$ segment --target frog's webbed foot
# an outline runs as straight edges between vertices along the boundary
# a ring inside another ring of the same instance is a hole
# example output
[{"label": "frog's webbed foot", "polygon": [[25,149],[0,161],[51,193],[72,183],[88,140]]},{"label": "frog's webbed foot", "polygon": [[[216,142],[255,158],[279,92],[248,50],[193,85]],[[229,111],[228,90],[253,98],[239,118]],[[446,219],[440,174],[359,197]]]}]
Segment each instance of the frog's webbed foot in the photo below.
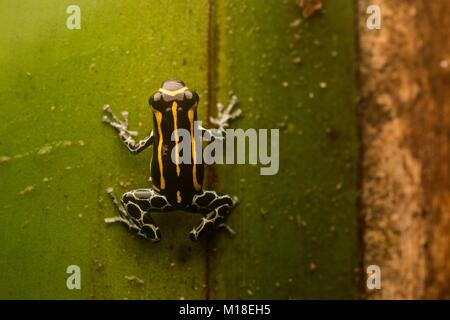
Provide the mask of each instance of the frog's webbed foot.
[{"label": "frog's webbed foot", "polygon": [[230,236],[233,237],[236,235],[236,232],[228,225],[224,223],[221,223],[217,225],[217,228],[222,228],[227,231]]},{"label": "frog's webbed foot", "polygon": [[217,108],[218,110],[217,117],[210,117],[209,119],[212,124],[217,126],[219,130],[223,132],[230,124],[234,119],[239,118],[242,114],[242,109],[237,109],[233,111],[234,107],[239,103],[237,96],[233,95],[226,109],[223,104],[217,102]]},{"label": "frog's webbed foot", "polygon": [[116,129],[119,133],[123,132],[126,133],[131,136],[137,136],[138,133],[135,131],[129,131],[128,128],[128,112],[124,111],[121,113],[124,120],[122,121],[113,113],[110,106],[109,105],[105,105],[103,106],[103,110],[107,115],[102,116],[102,121],[110,125]]},{"label": "frog's webbed foot", "polygon": [[104,105],[103,110],[107,114],[103,116],[102,121],[110,125],[117,130],[120,138],[122,142],[128,149],[132,154],[137,154],[153,144],[154,140],[153,131],[148,135],[139,141],[137,142],[131,137],[139,134],[135,131],[130,131],[128,128],[128,112],[124,111],[121,113],[124,120],[122,121],[118,119],[112,111],[109,105]]},{"label": "frog's webbed foot", "polygon": [[224,129],[220,129],[214,128],[211,129],[205,128],[199,125],[198,128],[201,132],[202,131],[204,135],[204,139],[211,141],[211,138],[223,140],[225,134]]}]

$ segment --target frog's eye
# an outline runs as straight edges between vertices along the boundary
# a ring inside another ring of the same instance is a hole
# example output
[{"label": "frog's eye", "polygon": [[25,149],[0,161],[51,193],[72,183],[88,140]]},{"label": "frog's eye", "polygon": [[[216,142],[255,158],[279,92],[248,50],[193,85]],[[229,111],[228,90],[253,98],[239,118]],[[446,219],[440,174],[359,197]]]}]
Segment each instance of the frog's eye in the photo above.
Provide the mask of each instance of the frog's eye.
[{"label": "frog's eye", "polygon": [[194,103],[198,102],[199,98],[197,94],[193,91],[188,89],[184,93],[184,97],[186,101],[192,101]]},{"label": "frog's eye", "polygon": [[186,90],[184,94],[186,100],[191,100],[193,97],[192,91],[190,90]]},{"label": "frog's eye", "polygon": [[151,106],[155,106],[162,100],[162,96],[161,92],[157,91],[159,92],[154,93],[149,99],[149,105]]}]

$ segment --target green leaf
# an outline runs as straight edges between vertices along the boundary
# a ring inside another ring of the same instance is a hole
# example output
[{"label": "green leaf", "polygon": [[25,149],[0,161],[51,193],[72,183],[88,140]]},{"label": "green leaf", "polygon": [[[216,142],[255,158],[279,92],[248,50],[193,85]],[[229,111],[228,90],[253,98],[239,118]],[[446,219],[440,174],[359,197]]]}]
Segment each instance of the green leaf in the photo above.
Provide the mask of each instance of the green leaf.
[{"label": "green leaf", "polygon": [[[354,270],[357,265],[356,170],[357,148],[355,110],[353,6],[351,1],[329,1],[325,3],[326,14],[317,14],[293,28],[289,24],[302,17],[296,1],[231,1],[211,2],[201,0],[179,1],[76,1],[81,10],[81,30],[67,30],[66,23],[68,1],[23,1],[0,1],[0,102],[0,135],[1,216],[0,231],[0,298],[122,299],[287,298],[353,298],[358,296]],[[114,187],[118,196],[127,190],[148,186],[150,151],[133,157],[121,144],[114,130],[101,123],[103,104],[110,104],[116,114],[125,109],[130,112],[130,130],[137,129],[141,138],[152,129],[151,112],[147,100],[164,79],[181,78],[201,96],[200,117],[204,119],[212,113],[215,100],[227,102],[231,90],[240,98],[244,117],[234,123],[234,128],[280,128],[280,164],[278,175],[260,176],[259,165],[217,165],[209,171],[207,184],[219,191],[237,195],[242,203],[230,216],[229,223],[238,233],[232,240],[223,231],[209,242],[191,243],[187,234],[201,217],[182,212],[154,215],[162,233],[162,243],[154,244],[138,238],[121,225],[105,226],[103,219],[116,214],[105,188]],[[77,264],[81,269],[81,290],[68,290],[66,267]]]},{"label": "green leaf", "polygon": [[234,125],[243,128],[280,128],[280,161],[278,174],[271,176],[260,176],[260,168],[265,166],[222,165],[216,168],[217,181],[215,188],[238,195],[242,204],[230,217],[229,221],[238,234],[232,241],[223,237],[209,246],[210,259],[211,297],[218,298],[280,299],[331,298],[356,298],[358,286],[355,281],[357,262],[357,213],[356,209],[357,185],[357,142],[355,108],[353,5],[351,1],[326,1],[325,6],[326,14],[318,14],[306,20],[301,17],[299,9],[294,1],[279,2],[239,1],[228,1],[218,6],[215,13],[218,24],[218,97],[223,101],[227,99],[228,92],[232,91],[240,97],[245,118]]}]

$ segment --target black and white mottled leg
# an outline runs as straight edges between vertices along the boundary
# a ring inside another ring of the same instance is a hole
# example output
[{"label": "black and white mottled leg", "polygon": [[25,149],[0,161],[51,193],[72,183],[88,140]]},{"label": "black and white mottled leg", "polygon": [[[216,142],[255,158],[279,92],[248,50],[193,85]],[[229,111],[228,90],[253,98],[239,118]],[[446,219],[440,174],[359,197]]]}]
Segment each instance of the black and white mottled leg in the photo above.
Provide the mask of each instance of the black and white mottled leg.
[{"label": "black and white mottled leg", "polygon": [[226,109],[222,103],[217,103],[217,107],[218,111],[217,113],[217,117],[210,117],[211,124],[216,125],[219,130],[223,132],[230,124],[234,120],[242,115],[242,110],[240,109],[233,111],[234,107],[239,104],[238,98],[234,95],[233,95]]},{"label": "black and white mottled leg", "polygon": [[133,221],[131,217],[123,207],[118,202],[114,192],[113,188],[108,188],[107,191],[108,194],[112,200],[114,205],[118,211],[120,215],[113,217],[105,218],[105,223],[109,224],[117,222],[121,222],[125,224],[129,227],[129,229],[135,232],[139,235],[145,237],[147,237],[145,235],[140,233],[140,229],[138,225]]},{"label": "black and white mottled leg", "polygon": [[190,238],[192,241],[196,241],[214,229],[221,227],[223,227],[233,235],[234,231],[228,226],[224,224],[225,218],[230,214],[232,210],[238,203],[237,197],[231,197],[225,194],[219,194],[214,191],[204,190],[201,194],[194,196],[192,204],[195,211],[205,213],[205,215],[200,222],[190,233]]},{"label": "black and white mottled leg", "polygon": [[136,154],[144,150],[149,146],[153,144],[154,138],[153,131],[143,139],[137,142],[131,137],[139,134],[135,131],[128,131],[128,112],[124,111],[121,113],[124,121],[120,121],[115,115],[108,104],[103,107],[104,112],[108,115],[103,115],[102,121],[110,125],[116,129],[122,142],[128,149],[131,153]]},{"label": "black and white mottled leg", "polygon": [[127,192],[122,196],[121,201],[122,207],[117,201],[112,191],[110,194],[111,188],[108,191],[119,212],[119,216],[105,219],[105,223],[123,222],[132,230],[137,232],[141,236],[148,238],[154,242],[159,242],[161,239],[161,234],[159,229],[156,225],[150,214],[151,212],[160,211],[160,212],[173,210],[173,207],[170,205],[165,196],[160,194],[153,189],[139,189]]}]

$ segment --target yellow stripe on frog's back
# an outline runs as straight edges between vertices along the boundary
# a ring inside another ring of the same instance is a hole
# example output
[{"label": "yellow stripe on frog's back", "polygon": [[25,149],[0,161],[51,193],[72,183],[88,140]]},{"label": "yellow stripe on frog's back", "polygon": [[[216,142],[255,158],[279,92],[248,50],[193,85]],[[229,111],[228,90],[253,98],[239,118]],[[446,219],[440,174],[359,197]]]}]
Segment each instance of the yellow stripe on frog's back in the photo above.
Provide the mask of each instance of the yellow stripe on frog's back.
[{"label": "yellow stripe on frog's back", "polygon": [[156,118],[159,136],[158,153],[158,160],[160,172],[160,187],[161,189],[165,189],[165,181],[163,173],[162,149],[163,141],[163,135],[161,126],[162,118],[162,113],[156,109],[152,108]]},{"label": "yellow stripe on frog's back", "polygon": [[179,155],[179,148],[178,141],[179,139],[178,134],[177,115],[177,103],[174,101],[172,104],[172,111],[174,122],[175,143],[175,154],[176,166],[177,176],[180,176]]},{"label": "yellow stripe on frog's back", "polygon": [[194,136],[194,116],[195,110],[197,106],[197,102],[189,109],[188,114],[188,116],[190,124],[191,140],[192,151],[193,163],[193,185],[195,189],[195,190],[199,191],[201,189],[201,185],[198,182],[196,172],[196,168],[197,158],[195,141]]}]

